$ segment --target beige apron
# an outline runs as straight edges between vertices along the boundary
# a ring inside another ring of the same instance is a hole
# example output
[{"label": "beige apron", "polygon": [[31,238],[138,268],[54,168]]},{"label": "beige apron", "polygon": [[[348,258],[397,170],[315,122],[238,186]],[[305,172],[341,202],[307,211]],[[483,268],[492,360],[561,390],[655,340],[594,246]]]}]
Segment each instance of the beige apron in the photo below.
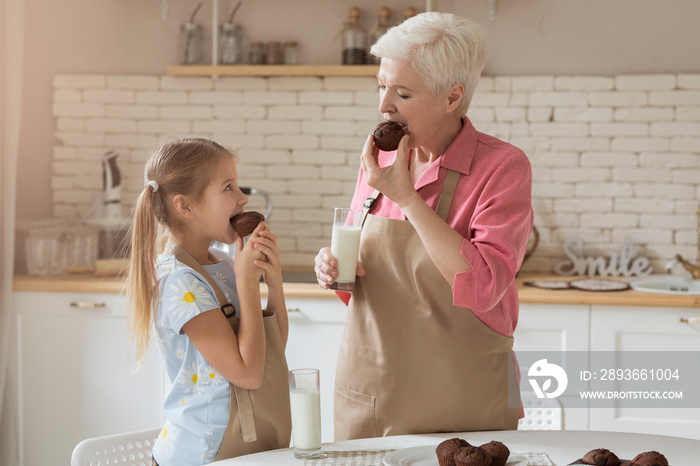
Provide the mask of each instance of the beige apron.
[{"label": "beige apron", "polygon": [[[242,389],[230,383],[230,405],[228,422],[220,448],[214,461],[257,452],[289,447],[291,434],[290,404],[288,386],[288,371],[284,346],[274,312],[263,311],[263,318],[266,342],[266,353],[263,382],[257,390]],[[171,241],[166,248],[166,252],[175,255],[178,260],[201,274],[214,289],[218,300],[229,323],[236,334],[238,329],[238,321],[235,317],[235,312],[226,311],[233,308],[217,284],[196,260],[182,247]]]},{"label": "beige apron", "polygon": [[[430,258],[417,233],[409,221],[382,218],[369,214],[362,231],[359,262],[366,268],[366,275],[358,278],[351,298],[338,358],[334,399],[335,440],[419,433],[517,429],[520,400],[511,354],[513,339],[499,334],[488,328],[468,309],[453,305],[452,289]],[[446,221],[459,173],[449,170],[437,209],[438,215]],[[509,388],[509,372],[512,376]]]}]

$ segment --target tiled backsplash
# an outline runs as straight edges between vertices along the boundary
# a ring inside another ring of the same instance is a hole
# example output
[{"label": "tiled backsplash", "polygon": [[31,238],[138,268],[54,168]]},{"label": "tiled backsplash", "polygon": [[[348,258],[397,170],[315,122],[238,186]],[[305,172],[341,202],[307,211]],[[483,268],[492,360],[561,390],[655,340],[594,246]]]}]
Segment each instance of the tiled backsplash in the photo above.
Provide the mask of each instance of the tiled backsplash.
[{"label": "tiled backsplash", "polygon": [[[58,142],[54,150],[52,187],[55,216],[83,215],[102,188],[101,156],[108,150],[117,150],[124,182],[122,194],[125,216],[143,184],[143,165],[151,150],[163,137],[204,136],[238,150],[240,184],[268,191],[275,206],[269,224],[278,237],[285,267],[311,267],[318,248],[329,245],[332,207],[349,205],[359,167],[359,155],[366,136],[380,119],[375,78],[359,77],[268,77],[186,78],[144,75],[57,75],[54,80],[54,112]],[[658,273],[677,252],[694,261],[697,253],[697,212],[700,195],[700,75],[670,74],[614,77],[574,76],[482,77],[468,114],[478,129],[515,144],[526,152],[534,166],[533,204],[540,241],[535,254],[524,264],[523,271],[551,272],[553,264],[563,259],[562,241],[579,236],[586,241],[588,255],[608,255],[619,251],[627,237],[641,247],[640,253],[649,257]],[[263,209],[259,199],[252,198],[251,205]]]}]

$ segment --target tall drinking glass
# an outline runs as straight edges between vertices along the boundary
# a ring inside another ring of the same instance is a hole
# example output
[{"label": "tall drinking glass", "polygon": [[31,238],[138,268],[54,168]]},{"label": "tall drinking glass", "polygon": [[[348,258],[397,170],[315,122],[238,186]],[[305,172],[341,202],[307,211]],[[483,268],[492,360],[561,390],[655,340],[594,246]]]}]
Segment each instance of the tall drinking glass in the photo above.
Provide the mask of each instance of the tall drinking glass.
[{"label": "tall drinking glass", "polygon": [[303,459],[321,457],[321,426],[320,403],[320,382],[318,369],[297,369],[289,371],[289,381],[293,447],[295,457]]},{"label": "tall drinking glass", "polygon": [[363,211],[359,209],[341,208],[336,207],[334,211],[334,220],[332,232],[331,249],[331,253],[337,261],[338,275],[333,284],[328,288],[344,291],[350,291],[354,290],[359,251]]}]

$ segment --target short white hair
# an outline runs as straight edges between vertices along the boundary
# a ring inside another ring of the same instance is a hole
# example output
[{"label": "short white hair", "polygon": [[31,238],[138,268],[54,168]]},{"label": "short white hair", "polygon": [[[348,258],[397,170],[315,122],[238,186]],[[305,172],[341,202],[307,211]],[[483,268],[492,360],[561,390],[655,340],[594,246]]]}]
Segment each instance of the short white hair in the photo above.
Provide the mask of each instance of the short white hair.
[{"label": "short white hair", "polygon": [[408,63],[428,86],[436,97],[450,89],[454,84],[461,83],[465,90],[461,105],[457,108],[461,115],[466,114],[479,78],[485,65],[487,49],[485,29],[476,23],[450,13],[427,12],[419,14],[388,30],[370,49],[371,54],[380,58],[389,58]]}]

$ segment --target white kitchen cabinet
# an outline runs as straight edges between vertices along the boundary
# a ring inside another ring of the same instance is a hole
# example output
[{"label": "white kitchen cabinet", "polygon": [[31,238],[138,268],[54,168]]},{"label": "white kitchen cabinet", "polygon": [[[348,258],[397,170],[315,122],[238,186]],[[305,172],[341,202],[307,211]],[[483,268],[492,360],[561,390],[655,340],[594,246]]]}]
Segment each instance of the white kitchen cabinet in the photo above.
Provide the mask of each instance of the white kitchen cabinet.
[{"label": "white kitchen cabinet", "polygon": [[334,294],[327,297],[311,298],[287,298],[286,302],[289,310],[289,319],[290,329],[286,352],[289,369],[306,368],[318,368],[320,372],[322,442],[333,442],[333,400],[335,373],[339,345],[348,308]]},{"label": "white kitchen cabinet", "polygon": [[[514,349],[517,358],[518,352],[529,351],[562,352],[565,367],[566,351],[587,351],[589,346],[589,319],[590,305],[540,304],[531,304],[521,303],[518,324],[514,333]],[[564,410],[562,423],[563,430],[588,430],[588,409],[584,407],[574,407],[570,405],[580,406],[580,402],[571,400],[566,396],[562,396],[553,401],[559,402]],[[527,377],[528,368],[520,366],[522,378]]]},{"label": "white kitchen cabinet", "polygon": [[[700,355],[700,327],[681,322],[681,318],[700,317],[700,308],[678,308],[618,307],[593,305],[591,312],[591,351],[626,351],[693,352]],[[590,407],[590,430],[606,430],[660,434],[700,439],[700,408],[600,408]],[[669,368],[673,367],[673,353],[669,353],[667,364]]]},{"label": "white kitchen cabinet", "polygon": [[529,304],[521,303],[518,322],[514,335],[514,350],[517,355],[517,351],[584,351],[588,350],[589,333],[588,334],[589,305],[539,304]]},{"label": "white kitchen cabinet", "polygon": [[74,445],[86,438],[156,427],[162,424],[163,377],[157,351],[152,347],[139,372],[132,374],[133,364],[127,353],[126,297],[115,294],[106,294],[39,292],[14,292],[18,331],[18,369],[21,456],[24,466],[69,465]]}]

